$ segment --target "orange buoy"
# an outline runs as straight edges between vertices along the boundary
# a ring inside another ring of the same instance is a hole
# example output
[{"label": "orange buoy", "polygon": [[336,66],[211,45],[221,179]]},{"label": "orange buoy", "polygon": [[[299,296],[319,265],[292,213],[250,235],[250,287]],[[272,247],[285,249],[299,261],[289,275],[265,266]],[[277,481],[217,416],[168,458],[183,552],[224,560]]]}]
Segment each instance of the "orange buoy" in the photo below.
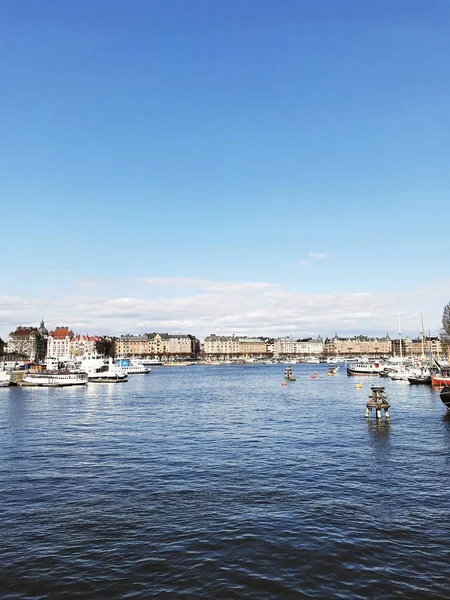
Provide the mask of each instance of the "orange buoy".
[{"label": "orange buoy", "polygon": [[312,375],[311,378],[314,379],[315,379],[315,375]]},{"label": "orange buoy", "polygon": [[287,385],[286,382],[282,382],[281,386],[282,384],[282,387],[285,387]]}]

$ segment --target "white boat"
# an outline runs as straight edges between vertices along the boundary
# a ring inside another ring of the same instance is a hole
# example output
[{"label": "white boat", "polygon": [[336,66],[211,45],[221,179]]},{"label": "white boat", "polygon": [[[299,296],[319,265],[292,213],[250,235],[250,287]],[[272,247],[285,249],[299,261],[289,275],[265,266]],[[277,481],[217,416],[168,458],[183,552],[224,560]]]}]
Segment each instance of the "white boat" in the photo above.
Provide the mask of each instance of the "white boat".
[{"label": "white boat", "polygon": [[143,365],[141,361],[136,359],[118,359],[115,364],[120,367],[123,371],[129,375],[134,374],[147,374],[151,372],[151,368]]},{"label": "white boat", "polygon": [[22,381],[22,386],[45,387],[64,387],[87,384],[88,380],[86,373],[57,372],[43,371],[41,372],[33,372],[24,374]]},{"label": "white boat", "polygon": [[161,360],[157,358],[153,358],[155,359],[137,359],[144,367],[161,366],[163,364]]},{"label": "white boat", "polygon": [[76,370],[79,370],[88,373],[94,372],[101,367],[102,367],[109,362],[104,356],[104,355],[93,352],[94,353],[89,353],[80,358],[76,364]]},{"label": "white boat", "polygon": [[11,375],[12,374],[8,371],[2,370],[0,372],[0,387],[6,387],[10,385]]},{"label": "white boat", "polygon": [[359,362],[347,365],[347,375],[375,375],[380,373],[385,367],[384,363],[378,362]]},{"label": "white boat", "polygon": [[128,376],[124,369],[114,363],[110,357],[108,361],[103,360],[102,364],[96,366],[86,374],[87,375],[89,382],[98,383],[116,383],[128,381]]},{"label": "white boat", "polygon": [[318,357],[312,356],[310,356],[306,358],[304,362],[307,364],[320,364],[320,360]]}]

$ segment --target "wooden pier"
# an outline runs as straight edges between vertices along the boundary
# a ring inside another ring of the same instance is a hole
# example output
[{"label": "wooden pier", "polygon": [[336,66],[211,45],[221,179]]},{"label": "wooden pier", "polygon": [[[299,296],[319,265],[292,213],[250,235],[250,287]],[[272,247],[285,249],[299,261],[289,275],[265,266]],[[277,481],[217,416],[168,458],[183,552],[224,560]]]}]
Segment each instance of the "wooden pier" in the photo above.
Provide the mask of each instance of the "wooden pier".
[{"label": "wooden pier", "polygon": [[384,390],[386,388],[379,386],[372,386],[371,389],[372,392],[366,405],[366,411],[365,415],[367,419],[374,408],[375,410],[377,420],[382,418],[382,410],[384,410],[385,418],[388,419],[390,418],[389,411],[390,405]]}]

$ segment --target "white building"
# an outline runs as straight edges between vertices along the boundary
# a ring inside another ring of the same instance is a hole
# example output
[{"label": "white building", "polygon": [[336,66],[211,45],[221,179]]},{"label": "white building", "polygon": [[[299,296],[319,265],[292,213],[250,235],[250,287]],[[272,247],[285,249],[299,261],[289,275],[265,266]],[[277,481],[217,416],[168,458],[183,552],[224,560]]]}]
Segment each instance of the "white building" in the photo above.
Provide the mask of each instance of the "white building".
[{"label": "white building", "polygon": [[320,335],[317,339],[309,338],[299,339],[295,339],[291,337],[287,337],[279,338],[274,341],[274,354],[277,356],[281,355],[294,356],[302,356],[321,355],[323,352],[323,341]]},{"label": "white building", "polygon": [[73,332],[66,327],[57,327],[55,330],[50,332],[48,337],[47,352],[48,356],[64,360],[68,360],[70,356],[70,341],[73,336]]}]

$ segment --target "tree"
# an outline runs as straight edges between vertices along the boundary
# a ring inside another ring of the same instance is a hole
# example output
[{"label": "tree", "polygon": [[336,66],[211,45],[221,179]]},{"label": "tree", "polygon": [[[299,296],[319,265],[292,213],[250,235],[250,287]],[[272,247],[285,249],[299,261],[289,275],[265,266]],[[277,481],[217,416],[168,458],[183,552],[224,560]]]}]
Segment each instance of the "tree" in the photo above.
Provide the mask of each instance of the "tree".
[{"label": "tree", "polygon": [[450,302],[444,307],[442,319],[441,342],[442,342],[444,353],[446,349],[450,359]]},{"label": "tree", "polygon": [[106,336],[102,336],[96,343],[96,351],[101,354],[107,357],[112,356],[110,357],[115,357],[115,338]]},{"label": "tree", "polygon": [[448,341],[450,338],[450,301],[444,308],[442,319],[443,337],[445,337]]}]

